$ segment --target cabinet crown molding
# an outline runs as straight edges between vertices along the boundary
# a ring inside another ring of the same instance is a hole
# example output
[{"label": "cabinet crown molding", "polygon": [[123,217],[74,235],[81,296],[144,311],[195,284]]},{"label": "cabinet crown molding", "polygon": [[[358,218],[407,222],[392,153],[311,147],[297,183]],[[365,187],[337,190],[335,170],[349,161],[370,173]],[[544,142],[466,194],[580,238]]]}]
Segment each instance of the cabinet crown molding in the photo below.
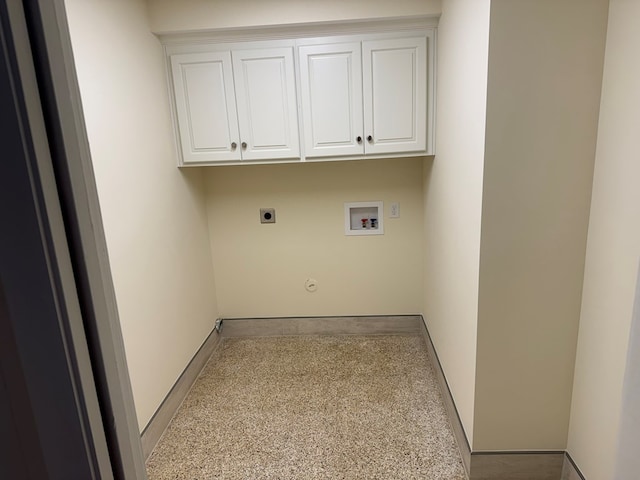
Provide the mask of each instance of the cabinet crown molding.
[{"label": "cabinet crown molding", "polygon": [[292,24],[228,28],[164,33],[159,32],[155,33],[163,45],[168,46],[174,45],[247,42],[253,41],[297,39],[330,36],[365,34],[395,33],[437,28],[439,16],[412,16],[406,17],[383,18]]}]

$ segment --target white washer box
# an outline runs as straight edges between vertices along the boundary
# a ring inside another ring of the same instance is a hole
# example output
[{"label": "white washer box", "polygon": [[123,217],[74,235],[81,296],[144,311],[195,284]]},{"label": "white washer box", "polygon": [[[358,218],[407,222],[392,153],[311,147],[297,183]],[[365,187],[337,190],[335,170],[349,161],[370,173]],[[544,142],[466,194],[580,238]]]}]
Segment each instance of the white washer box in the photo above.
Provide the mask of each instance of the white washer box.
[{"label": "white washer box", "polygon": [[374,201],[372,202],[353,202],[345,203],[345,235],[380,235],[384,234],[383,216],[383,201]]}]

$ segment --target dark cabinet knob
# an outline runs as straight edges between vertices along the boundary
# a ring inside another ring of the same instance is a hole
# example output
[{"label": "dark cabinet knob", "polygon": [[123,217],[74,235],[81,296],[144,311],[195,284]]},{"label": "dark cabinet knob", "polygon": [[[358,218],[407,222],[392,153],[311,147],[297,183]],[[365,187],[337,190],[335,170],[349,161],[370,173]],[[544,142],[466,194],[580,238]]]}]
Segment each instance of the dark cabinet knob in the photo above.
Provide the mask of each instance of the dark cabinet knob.
[{"label": "dark cabinet knob", "polygon": [[242,142],[241,145],[243,149],[246,149],[247,148],[247,144],[246,142]]},{"label": "dark cabinet knob", "polygon": [[231,145],[231,149],[234,150],[237,148],[237,144],[236,142],[232,142]]},{"label": "dark cabinet knob", "polygon": [[357,136],[356,140],[358,141],[356,142],[360,144],[362,142],[362,138],[361,136]]},{"label": "dark cabinet knob", "polygon": [[373,138],[370,134],[368,137],[367,135],[367,140],[368,142],[372,142],[373,140]]}]

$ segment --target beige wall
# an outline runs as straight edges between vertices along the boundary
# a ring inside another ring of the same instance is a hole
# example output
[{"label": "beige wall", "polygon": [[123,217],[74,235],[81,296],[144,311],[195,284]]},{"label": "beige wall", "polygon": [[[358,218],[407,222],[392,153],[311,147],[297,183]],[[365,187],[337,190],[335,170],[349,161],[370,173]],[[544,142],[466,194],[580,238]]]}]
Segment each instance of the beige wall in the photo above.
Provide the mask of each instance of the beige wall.
[{"label": "beige wall", "polygon": [[[209,220],[221,315],[228,317],[296,315],[346,315],[420,313],[422,309],[422,246],[421,159],[371,162],[349,162],[299,165],[226,167],[207,170]],[[231,1],[221,0],[213,2],[149,0],[148,7],[153,31],[160,32],[421,15],[440,14],[441,0],[401,0],[397,2],[348,0],[318,2],[314,0]],[[390,201],[401,202],[401,219],[386,219],[385,236],[345,237],[343,223],[343,202],[360,200],[383,200],[388,211]],[[266,206],[277,207],[277,225],[259,225],[258,208]],[[311,294],[304,290],[304,282],[309,276],[319,281],[318,291]]]},{"label": "beige wall", "polygon": [[387,0],[209,0],[148,0],[152,31],[157,32],[164,32],[252,26],[272,25],[313,22],[350,20],[368,18],[395,17],[418,15],[438,15],[441,10],[441,0],[396,0],[392,2]]},{"label": "beige wall", "polygon": [[633,316],[630,329],[622,394],[622,403],[620,411],[620,424],[618,436],[614,480],[622,480],[634,477],[640,469],[640,457],[636,448],[640,443],[640,271],[636,283]]},{"label": "beige wall", "polygon": [[486,137],[482,217],[476,388],[473,444],[474,450],[561,449],[566,448],[573,370],[580,308],[585,249],[600,94],[608,0],[493,0],[491,10]]},{"label": "beige wall", "polygon": [[438,35],[437,152],[435,159],[426,159],[424,165],[424,244],[425,266],[424,315],[469,440],[473,434],[473,409],[474,401],[481,207],[483,171],[490,0],[444,0]]},{"label": "beige wall", "polygon": [[611,0],[602,96],[585,271],[584,286],[568,450],[589,480],[607,480],[612,478],[621,403],[622,386],[634,297],[634,290],[640,252],[640,137],[637,132],[640,121],[640,65],[638,61],[640,38],[637,21],[640,16],[640,3],[636,1]]},{"label": "beige wall", "polygon": [[122,0],[110,1],[67,0],[66,4],[83,105],[105,230],[130,375],[140,428],[144,427],[212,328],[217,314],[202,181],[195,171],[182,172],[177,169],[173,146],[162,50],[156,38],[150,34],[143,1]]},{"label": "beige wall", "polygon": [[[416,314],[422,312],[422,247],[421,158],[386,160],[211,168],[206,171],[209,218],[220,313],[223,317]],[[384,235],[368,236],[344,236],[344,202],[384,201]],[[262,206],[276,208],[276,224],[259,224],[259,210]],[[401,217],[393,219],[388,218],[390,202],[399,202]],[[304,281],[311,277],[318,281],[318,290],[311,294],[304,289]]]},{"label": "beige wall", "polygon": [[[468,0],[334,1],[232,1],[114,0],[67,0],[69,19],[135,400],[142,429],[210,330],[216,317],[397,314],[424,312],[473,450],[562,449],[566,444],[580,303],[607,7],[607,0]],[[433,14],[442,12],[438,39],[437,158],[177,170],[175,163],[161,47],[150,32]],[[638,177],[637,136],[621,127],[637,125],[637,83],[631,18],[638,18],[637,3],[613,0],[593,199],[568,449],[589,478],[611,478],[634,276],[638,258],[638,192],[630,182]],[[343,202],[382,199],[385,203],[385,236],[345,237]],[[259,207],[276,207],[277,224],[261,225],[258,221]],[[302,285],[309,276],[318,280],[318,292],[308,294]],[[401,218],[388,219],[390,202],[400,202]]]}]

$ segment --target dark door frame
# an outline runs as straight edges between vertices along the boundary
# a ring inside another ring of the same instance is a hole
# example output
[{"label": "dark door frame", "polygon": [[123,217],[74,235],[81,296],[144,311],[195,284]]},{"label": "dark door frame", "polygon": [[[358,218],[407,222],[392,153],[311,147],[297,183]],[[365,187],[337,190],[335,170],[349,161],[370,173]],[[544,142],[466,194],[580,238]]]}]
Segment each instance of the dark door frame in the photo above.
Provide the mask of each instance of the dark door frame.
[{"label": "dark door frame", "polygon": [[0,180],[0,478],[25,479],[145,479],[144,462],[110,271],[105,240],[74,64],[63,0],[0,0]]}]

